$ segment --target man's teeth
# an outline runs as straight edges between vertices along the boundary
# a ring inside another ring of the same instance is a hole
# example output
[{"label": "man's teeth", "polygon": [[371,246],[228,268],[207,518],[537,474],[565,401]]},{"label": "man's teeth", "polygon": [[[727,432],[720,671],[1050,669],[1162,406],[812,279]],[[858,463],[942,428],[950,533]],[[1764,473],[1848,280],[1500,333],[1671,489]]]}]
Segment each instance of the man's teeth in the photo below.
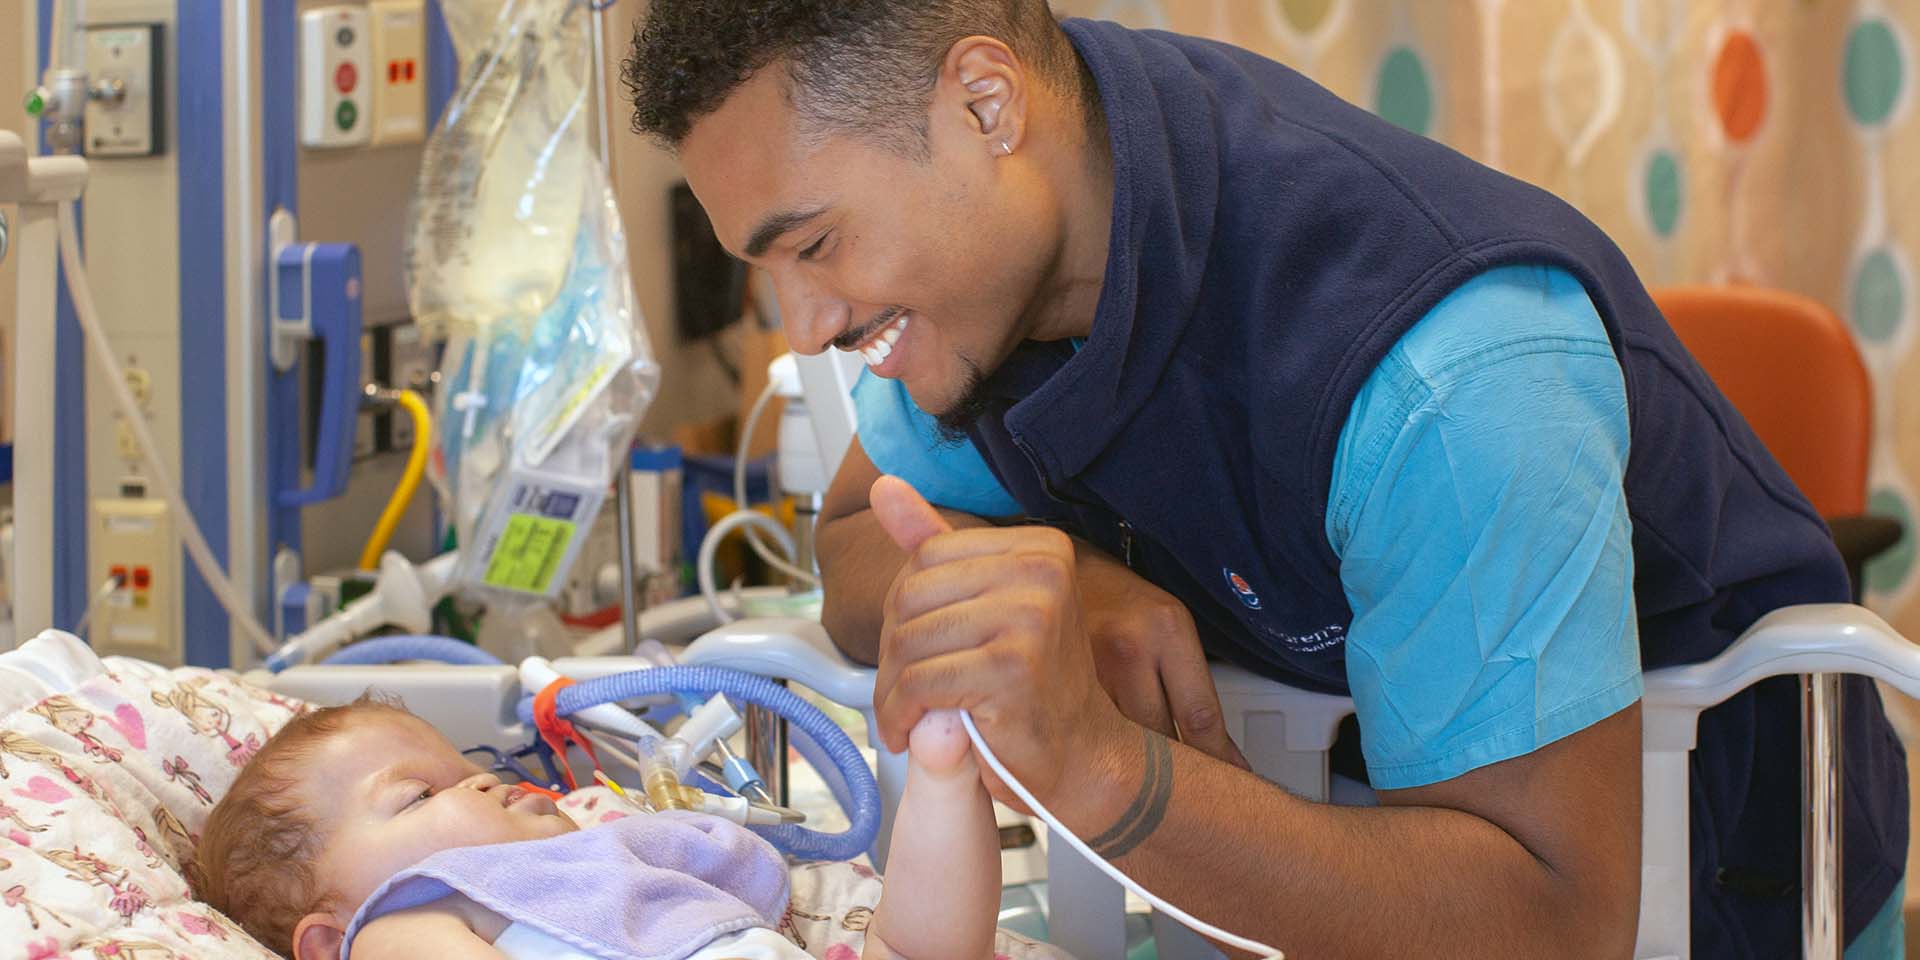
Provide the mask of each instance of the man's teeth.
[{"label": "man's teeth", "polygon": [[858,352],[869,367],[876,367],[882,364],[890,355],[907,325],[909,316],[903,315]]}]

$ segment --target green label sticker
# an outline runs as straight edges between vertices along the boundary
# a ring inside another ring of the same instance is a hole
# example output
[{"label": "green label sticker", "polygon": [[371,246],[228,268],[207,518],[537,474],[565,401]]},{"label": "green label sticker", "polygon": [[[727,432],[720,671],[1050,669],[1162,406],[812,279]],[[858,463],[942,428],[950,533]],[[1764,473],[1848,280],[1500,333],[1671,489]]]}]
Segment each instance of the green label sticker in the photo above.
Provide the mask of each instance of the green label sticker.
[{"label": "green label sticker", "polygon": [[572,522],[516,513],[509,518],[504,531],[496,543],[483,581],[489,586],[532,593],[545,593],[577,528]]}]

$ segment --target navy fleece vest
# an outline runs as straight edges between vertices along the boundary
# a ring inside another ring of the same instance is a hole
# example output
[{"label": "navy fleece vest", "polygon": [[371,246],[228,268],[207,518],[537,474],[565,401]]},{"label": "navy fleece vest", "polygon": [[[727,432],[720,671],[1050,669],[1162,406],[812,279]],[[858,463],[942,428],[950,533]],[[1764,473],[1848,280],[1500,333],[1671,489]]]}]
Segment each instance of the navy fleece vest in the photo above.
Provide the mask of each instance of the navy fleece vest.
[{"label": "navy fleece vest", "polygon": [[[1711,658],[1763,613],[1791,603],[1846,601],[1848,579],[1823,522],[1668,328],[1624,256],[1598,228],[1557,198],[1371,116],[1281,65],[1222,43],[1071,20],[1065,27],[1097,82],[1108,124],[1116,177],[1110,255],[1093,332],[1078,353],[1066,343],[1023,343],[987,380],[988,408],[970,435],[1002,483],[1032,517],[1059,524],[1126,561],[1191,607],[1210,652],[1295,686],[1345,694],[1345,631],[1353,618],[1324,529],[1334,452],[1355,395],[1390,348],[1448,292],[1484,270],[1516,263],[1557,265],[1581,280],[1606,325],[1626,376],[1632,443],[1625,483],[1632,524],[1643,665],[1649,669]],[[1694,766],[1695,956],[1791,956],[1797,949],[1797,705],[1790,682],[1763,685],[1704,716]],[[1846,726],[1848,933],[1858,932],[1890,893],[1905,863],[1906,809],[1904,761],[1870,684],[1853,682]]]}]

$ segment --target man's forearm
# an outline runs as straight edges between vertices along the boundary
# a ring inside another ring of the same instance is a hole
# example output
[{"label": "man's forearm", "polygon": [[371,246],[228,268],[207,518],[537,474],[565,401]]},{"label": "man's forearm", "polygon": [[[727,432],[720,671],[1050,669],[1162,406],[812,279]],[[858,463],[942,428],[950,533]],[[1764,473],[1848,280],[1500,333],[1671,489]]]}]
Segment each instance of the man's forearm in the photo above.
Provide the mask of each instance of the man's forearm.
[{"label": "man's forearm", "polygon": [[[824,595],[822,622],[838,648],[848,657],[870,666],[877,662],[886,593],[908,556],[888,537],[870,510],[863,510],[822,523],[816,534],[816,554],[822,575]],[[989,525],[978,516],[943,509],[941,515],[956,528]]]},{"label": "man's forearm", "polygon": [[1244,771],[1144,730],[1132,748],[1106,760],[1107,782],[1078,789],[1059,804],[1067,825],[1140,882],[1203,920],[1302,957],[1625,957],[1631,952],[1637,897],[1613,896],[1626,903],[1596,904],[1592,885],[1557,871],[1500,826],[1472,814],[1442,807],[1400,806],[1353,808],[1304,801]]}]

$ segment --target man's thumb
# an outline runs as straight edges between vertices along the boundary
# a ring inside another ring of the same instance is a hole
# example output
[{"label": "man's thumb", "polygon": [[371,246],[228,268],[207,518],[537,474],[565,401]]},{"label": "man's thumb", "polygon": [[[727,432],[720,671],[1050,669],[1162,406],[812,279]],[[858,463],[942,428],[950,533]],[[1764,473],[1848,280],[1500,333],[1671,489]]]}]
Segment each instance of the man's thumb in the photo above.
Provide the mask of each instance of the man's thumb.
[{"label": "man's thumb", "polygon": [[890,475],[883,475],[875,481],[870,490],[870,505],[881,525],[901,549],[912,553],[923,541],[952,529],[942,516],[906,481]]}]

